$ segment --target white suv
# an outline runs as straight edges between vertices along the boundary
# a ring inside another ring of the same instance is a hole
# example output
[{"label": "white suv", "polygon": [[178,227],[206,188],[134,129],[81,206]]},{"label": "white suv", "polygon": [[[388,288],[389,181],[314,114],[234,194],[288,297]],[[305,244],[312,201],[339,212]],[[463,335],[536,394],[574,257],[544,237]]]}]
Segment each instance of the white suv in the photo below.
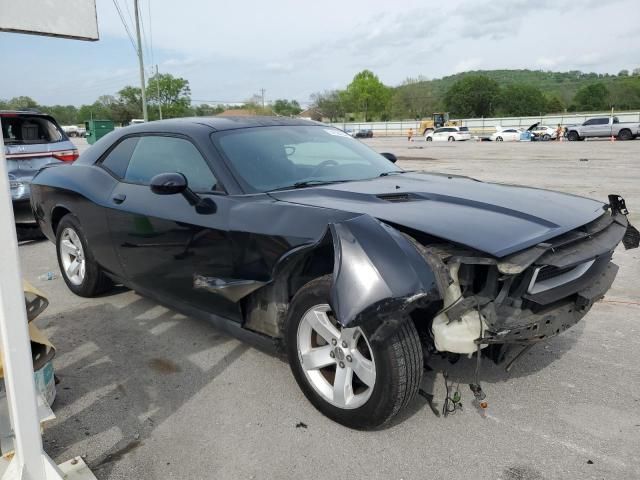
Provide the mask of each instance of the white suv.
[{"label": "white suv", "polygon": [[449,141],[449,142],[471,140],[471,135],[468,127],[442,127],[428,132],[425,136],[425,140],[429,142],[430,141]]}]

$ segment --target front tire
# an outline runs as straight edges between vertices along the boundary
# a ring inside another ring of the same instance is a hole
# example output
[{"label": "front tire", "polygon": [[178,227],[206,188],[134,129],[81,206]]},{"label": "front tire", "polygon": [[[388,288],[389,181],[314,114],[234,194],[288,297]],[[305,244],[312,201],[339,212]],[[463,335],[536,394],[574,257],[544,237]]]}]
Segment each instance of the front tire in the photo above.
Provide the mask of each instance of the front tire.
[{"label": "front tire", "polygon": [[455,137],[451,136],[449,137],[448,138],[448,142],[454,142],[456,141]]},{"label": "front tire", "polygon": [[428,136],[427,138],[426,136],[426,141],[429,142],[433,141],[433,138]]},{"label": "front tire", "polygon": [[92,297],[109,289],[113,284],[100,268],[89,249],[85,234],[77,218],[71,214],[67,214],[59,222],[56,233],[56,249],[59,267],[63,278],[69,289],[77,295],[84,297]]},{"label": "front tire", "polygon": [[503,140],[503,138],[499,136],[497,138],[496,136],[496,141],[498,142],[502,142]]},{"label": "front tire", "polygon": [[575,131],[570,131],[567,135],[567,139],[570,141],[579,141],[580,139],[580,138],[579,134]]},{"label": "front tire", "polygon": [[414,398],[419,388],[423,373],[422,350],[419,337],[413,322],[407,318],[392,337],[381,343],[369,343],[367,332],[360,328],[341,328],[329,307],[329,295],[332,281],[331,276],[324,276],[307,283],[297,293],[291,303],[285,326],[286,349],[291,369],[296,381],[307,398],[319,411],[331,419],[350,428],[361,429],[370,429],[379,427],[386,423]]}]

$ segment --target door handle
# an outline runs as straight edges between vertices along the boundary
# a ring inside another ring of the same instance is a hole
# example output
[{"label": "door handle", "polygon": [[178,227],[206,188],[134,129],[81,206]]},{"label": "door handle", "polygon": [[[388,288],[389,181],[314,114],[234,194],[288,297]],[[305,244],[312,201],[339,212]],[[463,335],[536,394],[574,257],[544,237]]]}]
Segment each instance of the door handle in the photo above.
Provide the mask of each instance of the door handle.
[{"label": "door handle", "polygon": [[120,204],[124,202],[126,198],[126,195],[121,193],[117,194],[112,197],[112,201],[116,204]]}]

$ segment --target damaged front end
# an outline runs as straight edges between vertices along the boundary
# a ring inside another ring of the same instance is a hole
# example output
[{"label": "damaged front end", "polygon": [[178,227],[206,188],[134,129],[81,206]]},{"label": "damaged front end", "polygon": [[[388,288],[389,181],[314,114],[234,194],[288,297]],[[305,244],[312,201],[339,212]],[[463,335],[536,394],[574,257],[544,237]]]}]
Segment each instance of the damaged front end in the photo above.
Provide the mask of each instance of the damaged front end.
[{"label": "damaged front end", "polygon": [[619,269],[611,260],[615,248],[622,241],[626,248],[638,247],[638,231],[628,223],[623,200],[616,196],[622,203],[612,201],[607,208],[609,212],[587,224],[549,241],[501,259],[485,257],[474,252],[445,245],[428,247],[448,268],[451,280],[443,296],[443,309],[433,317],[432,330],[433,340],[436,351],[469,354],[492,344],[510,344],[529,345],[552,337],[575,325],[609,289]]}]

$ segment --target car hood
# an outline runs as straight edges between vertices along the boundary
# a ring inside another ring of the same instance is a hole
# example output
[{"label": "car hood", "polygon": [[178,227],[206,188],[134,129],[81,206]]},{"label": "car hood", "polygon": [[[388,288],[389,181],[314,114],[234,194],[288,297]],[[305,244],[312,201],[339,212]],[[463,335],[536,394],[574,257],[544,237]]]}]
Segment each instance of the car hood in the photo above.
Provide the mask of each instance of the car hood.
[{"label": "car hood", "polygon": [[582,197],[545,190],[509,185],[486,183],[460,176],[409,172],[370,180],[358,181],[269,193],[277,200],[293,203],[370,215],[389,224],[402,226],[485,252],[496,257],[505,256],[549,239],[592,221],[603,214],[604,203]]}]

